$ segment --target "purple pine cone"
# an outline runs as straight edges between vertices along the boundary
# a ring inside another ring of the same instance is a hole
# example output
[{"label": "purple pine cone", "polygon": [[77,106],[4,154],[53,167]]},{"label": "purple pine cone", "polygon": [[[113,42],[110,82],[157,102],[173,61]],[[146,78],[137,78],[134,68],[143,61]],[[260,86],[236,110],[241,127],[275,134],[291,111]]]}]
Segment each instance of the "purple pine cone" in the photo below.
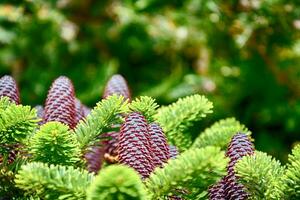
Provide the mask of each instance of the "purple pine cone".
[{"label": "purple pine cone", "polygon": [[80,100],[76,98],[75,101],[75,110],[76,114],[75,119],[75,123],[78,124],[78,122],[84,118],[85,118],[85,114],[84,107]]},{"label": "purple pine cone", "polygon": [[116,159],[117,161],[118,152],[117,150],[118,146],[118,142],[119,132],[109,132],[105,134],[103,134],[104,137],[108,137],[108,140],[104,140],[103,142],[105,150],[105,157],[106,161],[111,162],[109,163],[114,163]]},{"label": "purple pine cone", "polygon": [[45,110],[43,120],[44,123],[51,121],[57,121],[63,123],[67,125],[72,129],[74,128],[76,124],[75,117],[76,116],[75,109],[75,94],[73,85],[71,81],[66,77],[62,76],[58,78],[53,82],[48,94],[45,105]]},{"label": "purple pine cone", "polygon": [[0,97],[4,97],[5,96],[9,98],[10,100],[16,104],[20,104],[20,97],[18,88],[16,82],[11,76],[5,75],[0,80]]},{"label": "purple pine cone", "polygon": [[89,172],[93,172],[97,173],[100,170],[104,160],[108,161],[109,163],[113,163],[117,162],[117,153],[118,139],[119,133],[117,132],[109,132],[101,135],[101,137],[108,138],[101,141],[90,149],[85,155],[85,158],[87,162],[87,167]]},{"label": "purple pine cone", "polygon": [[209,189],[209,199],[212,200],[225,200],[225,193],[224,189],[225,187],[225,183],[224,178],[222,179],[217,183],[211,187]]},{"label": "purple pine cone", "polygon": [[231,200],[245,200],[249,198],[249,195],[246,193],[245,188],[242,184],[238,183],[238,181],[235,175],[228,175],[224,177],[225,186],[224,187],[224,192],[226,199]]},{"label": "purple pine cone", "polygon": [[175,159],[179,154],[179,152],[176,146],[169,145],[169,154],[171,159]]},{"label": "purple pine cone", "polygon": [[105,150],[101,144],[101,143],[97,145],[92,147],[85,155],[85,158],[87,162],[87,168],[89,172],[93,172],[98,173],[98,172],[101,168],[104,158]]},{"label": "purple pine cone", "polygon": [[163,131],[159,124],[155,123],[152,123],[148,125],[148,129],[151,141],[151,147],[153,154],[153,163],[155,167],[160,167],[164,164],[162,163],[166,163],[170,157],[170,150],[166,139]]},{"label": "purple pine cone", "polygon": [[152,159],[153,155],[151,150],[150,137],[148,131],[148,126],[144,116],[137,112],[133,112],[126,117],[124,122],[121,127],[120,135],[119,136],[118,151],[119,163],[127,165],[134,169],[140,174],[142,178],[147,178],[150,174],[153,171],[154,167]]},{"label": "purple pine cone", "polygon": [[254,154],[254,147],[250,139],[247,135],[241,133],[237,133],[237,134],[233,136],[227,150],[226,155],[230,159],[229,163],[227,167],[227,175],[218,183],[209,189],[209,196],[211,200],[216,199],[221,199],[218,197],[225,197],[226,200],[243,200],[248,199],[249,195],[245,192],[245,188],[242,184],[238,183],[237,177],[235,176],[234,167],[238,160],[245,156]]},{"label": "purple pine cone", "polygon": [[254,152],[254,147],[248,136],[244,134],[239,133],[235,135],[234,135],[228,147],[226,154],[226,156],[230,158],[229,164],[227,168],[228,174],[229,175],[235,174],[234,173],[234,166],[238,160],[247,155],[252,155]]},{"label": "purple pine cone", "polygon": [[105,89],[104,88],[103,98],[106,98],[111,95],[116,94],[122,95],[124,98],[129,100],[130,102],[131,100],[131,96],[129,88],[126,81],[122,75],[116,74],[111,77],[107,83]]}]

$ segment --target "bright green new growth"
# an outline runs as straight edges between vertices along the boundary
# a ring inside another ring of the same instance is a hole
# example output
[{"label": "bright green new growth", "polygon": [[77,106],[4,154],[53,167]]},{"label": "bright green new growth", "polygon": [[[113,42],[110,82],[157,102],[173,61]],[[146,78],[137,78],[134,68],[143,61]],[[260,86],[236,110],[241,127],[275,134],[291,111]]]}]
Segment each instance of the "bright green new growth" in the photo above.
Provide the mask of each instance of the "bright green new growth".
[{"label": "bright green new growth", "polygon": [[192,147],[195,148],[199,148],[207,146],[217,146],[221,148],[222,149],[226,149],[227,146],[233,136],[238,132],[242,132],[246,134],[250,135],[251,133],[247,128],[234,118],[227,118],[219,121],[215,123],[210,127],[204,130],[195,140]]},{"label": "bright green new growth", "polygon": [[153,196],[153,199],[158,199],[164,196],[172,194],[177,194],[175,189],[186,189],[189,191],[189,195],[192,200],[196,196],[206,191],[210,185],[217,181],[226,174],[226,166],[228,161],[225,157],[223,152],[218,148],[216,147],[207,147],[199,149],[192,149],[188,150],[183,153],[176,159],[169,160],[169,162],[162,168],[156,168],[155,170],[146,181],[146,185]]},{"label": "bright green new growth", "polygon": [[0,143],[9,144],[20,143],[24,143],[27,136],[28,136],[36,129],[38,120],[37,117],[36,110],[31,108],[30,106],[15,105],[15,104],[7,102],[7,98],[2,98],[0,101]]},{"label": "bright green new growth", "polygon": [[194,122],[198,121],[205,117],[208,113],[212,113],[213,104],[207,99],[203,96],[195,94],[191,96],[180,99],[176,102],[168,106],[162,107],[158,109],[158,113],[156,116],[157,121],[159,122],[167,136],[169,142],[174,145],[183,150],[187,149],[192,143],[191,137],[188,132],[188,129],[192,126]]},{"label": "bright green new growth", "polygon": [[146,191],[140,177],[133,169],[126,166],[120,165],[112,165],[100,171],[99,175],[95,179],[90,186],[87,193],[87,200],[144,200],[148,199]]},{"label": "bright green new growth", "polygon": [[15,103],[12,103],[8,97],[4,96],[0,98],[0,111],[6,110],[5,109]]},{"label": "bright green new growth", "polygon": [[81,120],[77,126],[76,125],[75,134],[77,135],[77,139],[80,145],[80,147],[83,151],[87,147],[95,142],[98,135],[103,133],[104,129],[108,129],[113,124],[120,122],[121,118],[119,114],[126,112],[128,108],[127,105],[127,101],[124,101],[124,97],[120,95],[112,95],[107,98],[100,101],[87,117],[85,120]]},{"label": "bright green new growth", "polygon": [[78,200],[84,200],[86,197],[86,190],[89,185],[93,179],[93,175],[84,170],[76,169],[72,167],[48,165],[43,163],[33,162],[22,166],[17,175],[15,180],[17,187],[24,190],[27,194],[31,194],[39,197],[42,199],[55,200],[59,199]]},{"label": "bright green new growth", "polygon": [[48,122],[40,127],[36,134],[30,139],[29,144],[29,149],[33,160],[35,161],[52,164],[68,165],[72,165],[79,161],[80,155],[80,151],[78,142],[76,138],[75,134],[70,131],[68,126],[63,124],[59,122]]},{"label": "bright green new growth", "polygon": [[133,101],[131,103],[129,106],[129,107],[131,111],[135,111],[140,113],[150,122],[154,121],[154,116],[157,112],[156,110],[159,106],[155,101],[153,98],[146,96],[142,96],[138,98],[137,98]]},{"label": "bright green new growth", "polygon": [[300,146],[299,143],[292,151],[292,153],[293,154],[289,155],[289,162],[287,165],[287,169],[284,178],[286,183],[285,184],[285,192],[287,195],[288,199],[299,199],[300,197]]},{"label": "bright green new growth", "polygon": [[284,167],[281,166],[280,162],[265,153],[256,151],[254,155],[244,157],[236,164],[235,169],[240,182],[246,187],[248,192],[250,195],[249,199],[261,200],[270,199],[283,199],[284,193],[283,183]]}]

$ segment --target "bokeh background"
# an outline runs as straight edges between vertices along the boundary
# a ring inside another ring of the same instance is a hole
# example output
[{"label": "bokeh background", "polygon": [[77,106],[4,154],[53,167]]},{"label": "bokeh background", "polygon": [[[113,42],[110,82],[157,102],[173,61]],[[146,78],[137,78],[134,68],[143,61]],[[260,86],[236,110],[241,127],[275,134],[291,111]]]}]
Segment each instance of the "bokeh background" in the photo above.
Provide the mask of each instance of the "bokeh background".
[{"label": "bokeh background", "polygon": [[134,96],[147,95],[155,97],[160,104],[167,104],[181,97],[196,93],[205,94],[214,104],[214,113],[194,128],[192,132],[195,136],[207,126],[219,119],[234,116],[248,127],[253,132],[257,149],[267,152],[284,161],[292,146],[300,140],[300,0],[137,0],[13,0],[0,0],[0,75],[12,74],[20,84],[22,103],[32,105],[43,104],[52,81],[60,75],[65,75],[73,80],[78,98],[88,105],[93,106],[100,99],[104,84],[112,74],[119,73],[126,77]]}]

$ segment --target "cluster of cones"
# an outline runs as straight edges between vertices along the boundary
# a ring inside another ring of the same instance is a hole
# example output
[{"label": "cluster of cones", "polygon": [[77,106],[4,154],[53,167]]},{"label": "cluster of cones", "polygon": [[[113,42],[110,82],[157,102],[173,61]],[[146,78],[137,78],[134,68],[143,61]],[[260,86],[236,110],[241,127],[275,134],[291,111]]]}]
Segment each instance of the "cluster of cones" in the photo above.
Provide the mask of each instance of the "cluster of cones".
[{"label": "cluster of cones", "polygon": [[[89,171],[97,173],[101,167],[104,160],[110,163],[118,162],[129,166],[133,168],[140,174],[142,178],[147,178],[154,169],[156,167],[162,166],[170,158],[174,158],[178,153],[176,147],[168,145],[161,127],[156,123],[150,123],[149,125],[144,116],[137,112],[133,112],[125,116],[125,122],[121,125],[114,124],[115,128],[120,127],[120,132],[99,133],[103,138],[100,143],[92,147],[86,152],[85,157],[87,161],[87,167]],[[57,121],[68,125],[70,129],[74,129],[80,120],[84,120],[91,110],[76,98],[73,84],[67,77],[61,76],[54,81],[48,92],[47,98],[44,107],[40,105],[36,106],[38,117],[42,119],[40,125],[52,121]],[[119,74],[112,76],[107,83],[103,95],[104,99],[111,95],[115,94],[122,95],[126,100],[131,101],[131,95],[126,80]],[[20,97],[18,88],[15,80],[9,76],[5,76],[0,79],[0,97],[6,96],[16,104],[20,104]],[[11,148],[9,162],[13,162],[16,154],[16,149]]]},{"label": "cluster of cones", "polygon": [[[98,144],[90,148],[85,155],[88,170],[97,173],[101,167],[104,160],[110,163],[118,162],[129,166],[133,168],[140,174],[143,179],[147,178],[156,167],[160,167],[171,158],[175,158],[178,153],[176,147],[168,145],[163,131],[159,125],[155,122],[149,123],[141,113],[133,112],[127,115],[123,124],[113,126],[120,127],[120,132],[108,132],[100,135],[105,138]],[[61,76],[53,82],[46,99],[45,106],[36,106],[38,117],[42,118],[41,125],[50,121],[57,121],[68,125],[70,129],[74,129],[80,120],[84,120],[91,110],[81,103],[75,96],[75,92],[72,82],[67,77]],[[243,134],[236,134],[232,139],[228,147],[226,154],[230,161],[227,167],[227,175],[209,189],[209,198],[212,200],[243,200],[249,198],[243,185],[238,182],[234,170],[235,163],[244,156],[254,154],[254,148],[248,136]],[[116,94],[121,95],[130,102],[131,96],[126,80],[120,75],[114,75],[107,83],[103,95],[103,99],[111,95]],[[20,97],[18,88],[15,80],[9,76],[5,76],[0,79],[0,97],[7,96],[14,104],[20,104]],[[12,163],[16,156],[18,149],[18,144],[11,146],[5,146],[5,144],[0,144],[9,150],[8,164]],[[0,154],[0,165],[3,160]],[[178,197],[175,196],[168,199],[175,199]]]}]

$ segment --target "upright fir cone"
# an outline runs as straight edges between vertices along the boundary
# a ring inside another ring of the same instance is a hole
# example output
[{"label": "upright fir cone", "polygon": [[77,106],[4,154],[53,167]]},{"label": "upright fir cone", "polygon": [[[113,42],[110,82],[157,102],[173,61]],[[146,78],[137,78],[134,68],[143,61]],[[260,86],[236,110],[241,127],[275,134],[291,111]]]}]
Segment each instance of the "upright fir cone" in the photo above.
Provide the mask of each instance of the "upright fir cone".
[{"label": "upright fir cone", "polygon": [[163,131],[159,124],[155,123],[152,123],[148,125],[148,131],[150,136],[151,142],[151,147],[153,154],[153,163],[155,167],[160,167],[164,164],[162,163],[166,163],[170,157],[170,150],[166,139]]},{"label": "upright fir cone", "polygon": [[75,94],[73,85],[71,81],[66,77],[62,76],[58,78],[53,82],[48,94],[45,105],[45,110],[43,120],[44,123],[51,121],[57,121],[63,123],[67,125],[72,129],[74,128],[76,124],[75,117],[76,116],[75,109]]},{"label": "upright fir cone", "polygon": [[209,194],[209,199],[212,200],[226,200],[225,197],[225,193],[224,189],[225,187],[225,183],[224,178],[222,179],[217,183],[211,187],[210,187],[208,192]]},{"label": "upright fir cone", "polygon": [[238,160],[242,158],[243,156],[252,155],[254,152],[254,147],[250,139],[247,135],[241,133],[237,133],[237,134],[233,136],[227,150],[226,155],[230,159],[229,163],[227,167],[228,175],[230,175],[234,174],[234,167]]},{"label": "upright fir cone", "polygon": [[75,99],[75,114],[76,112],[75,117],[75,123],[78,124],[78,122],[84,118],[85,118],[85,114],[84,107],[80,100],[76,98]]},{"label": "upright fir cone", "polygon": [[225,194],[227,199],[232,200],[243,200],[248,199],[249,195],[246,192],[244,186],[237,181],[237,177],[235,176],[234,167],[238,160],[242,158],[243,156],[252,155],[254,152],[254,147],[250,139],[247,135],[241,133],[237,133],[237,134],[233,136],[227,150],[226,155],[230,159],[229,163],[227,167],[227,176],[224,177],[225,185]]},{"label": "upright fir cone", "polygon": [[8,97],[11,101],[17,104],[20,104],[20,100],[19,91],[16,82],[11,76],[5,75],[0,80],[0,97],[4,97],[4,96]]},{"label": "upright fir cone", "polygon": [[87,168],[89,172],[93,172],[97,174],[100,169],[101,169],[104,158],[105,150],[101,144],[100,142],[99,144],[92,147],[91,148],[85,155],[85,158],[87,162]]},{"label": "upright fir cone", "polygon": [[116,163],[117,161],[117,149],[119,132],[109,132],[101,135],[101,138],[106,138],[102,140],[99,143],[94,146],[85,154],[85,158],[87,162],[87,167],[89,172],[93,172],[97,173],[101,168],[103,161],[105,160],[110,163]]},{"label": "upright fir cone", "polygon": [[241,133],[237,133],[237,134],[233,136],[227,150],[226,155],[230,160],[227,169],[227,175],[218,183],[214,186],[209,189],[209,196],[211,200],[219,199],[219,197],[225,197],[226,200],[243,200],[248,199],[249,195],[247,194],[243,185],[239,183],[236,176],[235,177],[234,167],[238,160],[245,156],[254,154],[254,147],[252,143],[247,135]]},{"label": "upright fir cone", "polygon": [[109,132],[104,134],[103,133],[103,137],[107,137],[108,139],[103,141],[104,146],[105,150],[105,154],[104,157],[107,162],[111,163],[115,163],[117,160],[118,152],[117,150],[118,146],[118,142],[119,132]]},{"label": "upright fir cone", "polygon": [[141,176],[143,178],[147,178],[154,169],[152,158],[153,157],[150,144],[150,137],[148,131],[148,126],[144,116],[137,112],[133,112],[126,117],[124,122],[121,127],[120,136],[119,134],[118,152],[119,162],[126,165],[131,167],[137,171]]},{"label": "upright fir cone", "polygon": [[179,154],[179,152],[176,146],[170,145],[169,146],[169,154],[171,159],[175,159]]},{"label": "upright fir cone", "polygon": [[131,96],[129,88],[125,79],[122,75],[118,74],[116,74],[111,77],[107,83],[105,88],[104,90],[103,97],[104,99],[111,95],[116,94],[122,95],[125,99],[128,99],[128,101],[131,101]]}]

